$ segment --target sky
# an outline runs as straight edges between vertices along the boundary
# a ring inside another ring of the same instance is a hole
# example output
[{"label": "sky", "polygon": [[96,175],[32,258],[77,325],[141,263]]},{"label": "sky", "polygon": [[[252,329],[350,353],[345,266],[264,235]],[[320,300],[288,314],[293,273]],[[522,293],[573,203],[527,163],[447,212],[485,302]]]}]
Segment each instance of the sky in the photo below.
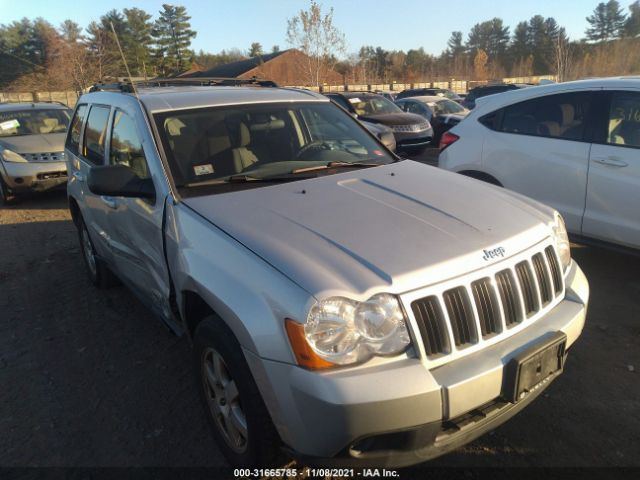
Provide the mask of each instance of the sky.
[{"label": "sky", "polygon": [[[587,25],[585,17],[590,14],[600,0],[457,0],[453,2],[438,0],[319,0],[324,12],[334,7],[334,23],[346,36],[348,53],[357,52],[362,45],[380,46],[387,50],[406,50],[423,47],[428,53],[439,54],[444,50],[452,31],[463,31],[464,37],[475,23],[499,17],[513,30],[516,24],[537,14],[554,17],[559,24],[565,27],[571,40],[582,38]],[[166,0],[162,1],[140,0],[111,0],[104,2],[93,0],[0,0],[0,23],[6,24],[24,17],[31,18],[42,17],[57,26],[65,19],[70,18],[84,27],[110,9],[141,8],[157,17],[163,3],[184,5],[191,18],[191,27],[199,33],[192,43],[192,49],[215,53],[224,49],[239,48],[246,52],[252,42],[260,42],[266,52],[275,44],[282,49],[288,48],[286,41],[287,20],[309,5],[309,0]],[[619,0],[626,13],[633,0]]]}]

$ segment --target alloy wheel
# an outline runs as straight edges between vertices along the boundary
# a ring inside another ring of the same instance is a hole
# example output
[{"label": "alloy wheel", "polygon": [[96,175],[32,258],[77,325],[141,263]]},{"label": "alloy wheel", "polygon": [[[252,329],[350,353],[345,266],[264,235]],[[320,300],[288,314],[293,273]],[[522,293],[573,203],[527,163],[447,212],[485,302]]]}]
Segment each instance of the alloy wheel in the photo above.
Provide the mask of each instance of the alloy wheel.
[{"label": "alloy wheel", "polygon": [[242,453],[247,450],[248,434],[246,417],[241,405],[239,392],[236,383],[232,377],[222,356],[215,349],[208,347],[202,353],[202,380],[208,407],[217,427],[228,446],[237,453]]}]

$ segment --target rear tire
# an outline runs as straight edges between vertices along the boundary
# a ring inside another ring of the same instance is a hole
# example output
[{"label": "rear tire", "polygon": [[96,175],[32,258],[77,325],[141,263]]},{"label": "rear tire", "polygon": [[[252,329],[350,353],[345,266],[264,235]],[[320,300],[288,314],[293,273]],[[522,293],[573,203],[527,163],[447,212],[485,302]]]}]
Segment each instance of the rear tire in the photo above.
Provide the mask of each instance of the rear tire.
[{"label": "rear tire", "polygon": [[194,359],[198,388],[215,440],[226,459],[232,466],[246,468],[276,466],[285,460],[280,448],[281,441],[251,373],[239,343],[227,326],[216,315],[210,315],[200,322],[194,333]]},{"label": "rear tire", "polygon": [[80,247],[84,263],[90,280],[93,285],[99,288],[107,288],[117,284],[117,279],[102,260],[96,255],[93,243],[91,239],[87,228],[82,217],[78,216],[78,230]]}]

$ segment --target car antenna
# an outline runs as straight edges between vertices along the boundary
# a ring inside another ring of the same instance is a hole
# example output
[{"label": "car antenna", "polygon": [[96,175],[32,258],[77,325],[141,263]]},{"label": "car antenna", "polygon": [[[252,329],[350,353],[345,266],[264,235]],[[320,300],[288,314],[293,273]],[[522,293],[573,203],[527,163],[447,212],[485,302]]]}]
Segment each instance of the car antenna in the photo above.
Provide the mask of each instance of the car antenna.
[{"label": "car antenna", "polygon": [[113,22],[109,21],[110,25],[116,41],[117,46],[123,61],[128,77],[131,84],[132,90],[139,103],[140,101],[137,90],[131,76],[129,68],[127,62],[120,44],[119,39],[114,27]]}]

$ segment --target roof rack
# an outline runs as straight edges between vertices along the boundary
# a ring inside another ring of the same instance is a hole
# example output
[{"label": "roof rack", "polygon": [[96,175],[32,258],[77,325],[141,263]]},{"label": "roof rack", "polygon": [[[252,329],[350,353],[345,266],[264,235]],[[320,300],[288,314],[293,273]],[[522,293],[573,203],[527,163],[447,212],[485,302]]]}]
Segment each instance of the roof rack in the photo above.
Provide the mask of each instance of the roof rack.
[{"label": "roof rack", "polygon": [[270,80],[264,80],[253,77],[249,79],[214,77],[193,77],[185,78],[178,77],[174,78],[160,78],[147,80],[133,81],[126,79],[119,81],[109,83],[103,82],[99,82],[93,85],[88,92],[105,91],[119,91],[123,93],[134,93],[134,86],[137,88],[142,88],[186,86],[249,86],[272,87],[279,87],[276,83]]}]

